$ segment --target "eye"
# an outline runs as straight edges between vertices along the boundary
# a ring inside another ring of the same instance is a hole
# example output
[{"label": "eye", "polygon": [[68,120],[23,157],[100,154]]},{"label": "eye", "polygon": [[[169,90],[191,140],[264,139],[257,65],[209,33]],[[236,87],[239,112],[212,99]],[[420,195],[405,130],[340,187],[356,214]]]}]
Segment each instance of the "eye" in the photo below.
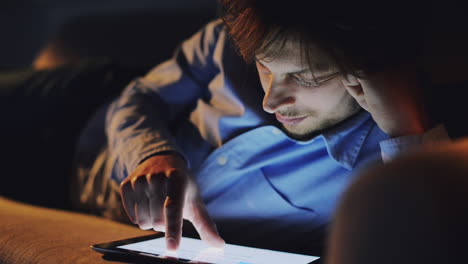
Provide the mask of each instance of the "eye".
[{"label": "eye", "polygon": [[299,74],[293,74],[292,77],[295,82],[302,86],[307,87],[318,87],[325,83],[326,82],[332,79],[337,75],[338,75],[338,72],[337,72],[324,76],[322,76],[310,79],[307,79],[303,77]]},{"label": "eye", "polygon": [[319,83],[314,79],[307,80],[302,77],[301,76],[297,74],[294,74],[291,76],[294,81],[298,84],[305,87],[319,87],[320,85],[320,83]]}]

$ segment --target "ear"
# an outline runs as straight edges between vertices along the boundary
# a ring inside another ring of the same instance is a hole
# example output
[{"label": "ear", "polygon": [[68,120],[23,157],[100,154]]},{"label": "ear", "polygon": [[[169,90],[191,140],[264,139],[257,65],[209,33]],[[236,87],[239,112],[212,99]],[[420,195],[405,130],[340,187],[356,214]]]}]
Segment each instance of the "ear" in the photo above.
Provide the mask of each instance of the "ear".
[{"label": "ear", "polygon": [[349,74],[347,74],[342,80],[342,82],[348,92],[360,105],[360,106],[366,110],[368,110],[367,108],[367,104],[365,98],[365,94],[362,85],[360,81],[356,76]]}]

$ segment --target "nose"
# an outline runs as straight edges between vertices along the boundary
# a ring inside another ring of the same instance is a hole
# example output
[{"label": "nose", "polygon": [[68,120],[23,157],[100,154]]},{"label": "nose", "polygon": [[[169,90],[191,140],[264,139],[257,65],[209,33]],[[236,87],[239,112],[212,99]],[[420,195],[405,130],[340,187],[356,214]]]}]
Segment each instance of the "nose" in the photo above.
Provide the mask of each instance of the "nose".
[{"label": "nose", "polygon": [[273,113],[277,112],[280,108],[292,105],[294,104],[296,100],[291,91],[286,87],[280,83],[275,83],[274,78],[270,78],[270,80],[265,90],[265,94],[262,105],[264,110],[269,113]]}]

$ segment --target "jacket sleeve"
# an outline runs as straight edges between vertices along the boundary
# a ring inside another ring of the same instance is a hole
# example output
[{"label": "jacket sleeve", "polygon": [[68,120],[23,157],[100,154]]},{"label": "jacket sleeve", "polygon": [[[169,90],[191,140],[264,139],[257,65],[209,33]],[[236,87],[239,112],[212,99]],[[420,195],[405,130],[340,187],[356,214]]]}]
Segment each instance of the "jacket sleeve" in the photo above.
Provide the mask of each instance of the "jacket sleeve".
[{"label": "jacket sleeve", "polygon": [[160,64],[153,69],[144,77],[136,79],[129,84],[123,92],[111,105],[106,116],[106,132],[109,150],[114,160],[118,161],[120,168],[118,174],[127,176],[145,159],[160,152],[171,151],[179,152],[175,140],[171,137],[170,129],[177,124],[177,120],[183,117],[196,106],[198,100],[209,100],[210,94],[208,87],[209,82],[215,77],[219,70],[212,56],[219,47],[218,38],[223,26],[221,21],[217,20],[208,24],[193,36],[182,43],[175,53],[172,59]]}]

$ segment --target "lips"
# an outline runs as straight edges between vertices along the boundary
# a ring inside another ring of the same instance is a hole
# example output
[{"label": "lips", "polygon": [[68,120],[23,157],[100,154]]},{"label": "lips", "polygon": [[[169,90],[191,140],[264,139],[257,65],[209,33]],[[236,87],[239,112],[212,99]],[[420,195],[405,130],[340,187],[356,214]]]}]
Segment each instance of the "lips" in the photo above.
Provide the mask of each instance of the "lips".
[{"label": "lips", "polygon": [[275,113],[276,118],[277,120],[285,125],[296,125],[303,121],[303,120],[307,118],[307,116],[301,117],[288,117],[280,115],[279,113]]}]

